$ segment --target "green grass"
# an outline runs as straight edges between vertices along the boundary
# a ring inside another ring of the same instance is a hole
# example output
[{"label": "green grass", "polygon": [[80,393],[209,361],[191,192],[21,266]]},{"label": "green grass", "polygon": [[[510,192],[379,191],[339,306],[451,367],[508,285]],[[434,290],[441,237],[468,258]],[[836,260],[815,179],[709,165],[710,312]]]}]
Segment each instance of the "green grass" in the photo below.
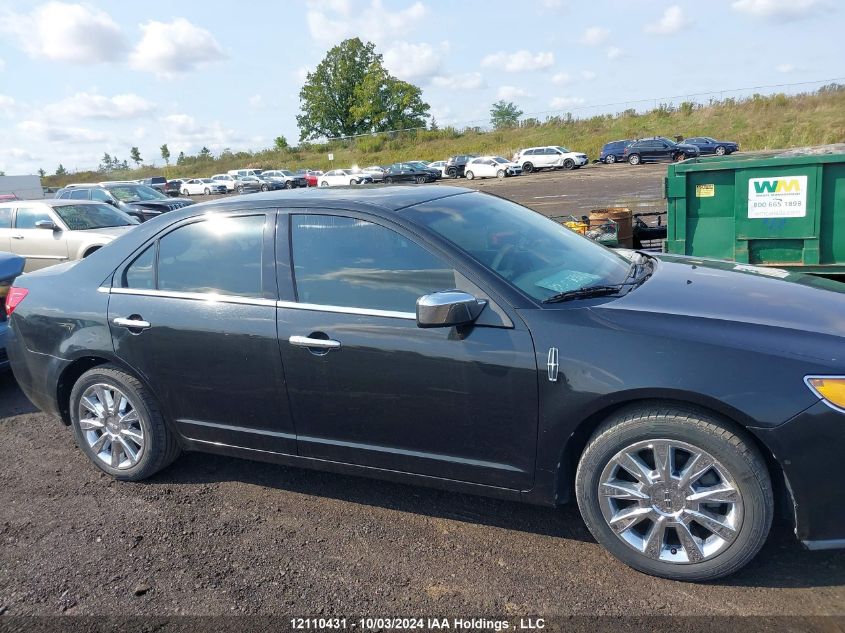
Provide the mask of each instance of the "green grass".
[{"label": "green grass", "polygon": [[[601,115],[583,119],[555,118],[545,122],[528,122],[514,128],[485,132],[476,130],[460,131],[450,128],[438,130],[364,137],[358,139],[320,144],[303,143],[300,147],[283,150],[260,150],[252,152],[227,152],[215,159],[188,158],[183,165],[171,165],[168,169],[148,167],[110,173],[86,172],[43,178],[44,186],[61,186],[70,182],[141,178],[154,175],[199,177],[241,168],[285,168],[294,170],[301,167],[326,170],[335,167],[382,165],[412,159],[437,160],[459,153],[499,154],[510,158],[520,148],[541,145],[563,145],[573,150],[587,153],[591,160],[597,157],[603,143],[613,140],[658,135],[709,136],[740,142],[742,150],[765,150],[845,142],[845,86],[831,85],[816,92],[790,96],[779,94],[765,96],[757,95],[741,100],[728,99],[704,106],[684,102],[677,107],[664,104],[644,114],[628,111],[614,115]],[[334,163],[328,160],[328,152],[334,153]]]}]

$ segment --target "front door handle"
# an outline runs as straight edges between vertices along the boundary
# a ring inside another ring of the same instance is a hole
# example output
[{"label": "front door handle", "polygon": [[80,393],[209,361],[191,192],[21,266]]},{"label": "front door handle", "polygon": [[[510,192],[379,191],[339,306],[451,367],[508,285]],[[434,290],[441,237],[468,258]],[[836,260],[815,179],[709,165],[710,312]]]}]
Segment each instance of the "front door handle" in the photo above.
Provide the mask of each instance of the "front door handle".
[{"label": "front door handle", "polygon": [[341,347],[341,342],[336,340],[317,338],[313,338],[306,336],[289,336],[289,343],[295,346],[310,348],[327,349],[325,350],[338,349]]},{"label": "front door handle", "polygon": [[13,239],[19,239],[17,240],[24,239],[24,236],[20,234],[12,234],[10,237]]},{"label": "front door handle", "polygon": [[118,317],[113,319],[113,323],[118,326],[134,329],[145,329],[151,327],[151,323],[138,318],[122,318]]}]

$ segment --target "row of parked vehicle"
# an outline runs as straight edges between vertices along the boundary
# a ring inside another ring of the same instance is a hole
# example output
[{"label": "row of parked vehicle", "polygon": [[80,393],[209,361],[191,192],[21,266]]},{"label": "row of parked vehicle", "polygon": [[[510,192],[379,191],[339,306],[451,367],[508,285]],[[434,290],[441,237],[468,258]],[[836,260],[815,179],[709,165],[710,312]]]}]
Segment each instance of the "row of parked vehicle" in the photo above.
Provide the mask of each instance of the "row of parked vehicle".
[{"label": "row of parked vehicle", "polygon": [[608,164],[619,162],[627,162],[632,165],[638,165],[643,163],[664,161],[671,162],[697,157],[703,155],[713,155],[722,156],[731,154],[739,150],[739,143],[732,141],[721,141],[708,136],[686,138],[681,141],[675,141],[665,137],[657,137],[637,139],[627,139],[608,142],[603,147],[597,161]]}]

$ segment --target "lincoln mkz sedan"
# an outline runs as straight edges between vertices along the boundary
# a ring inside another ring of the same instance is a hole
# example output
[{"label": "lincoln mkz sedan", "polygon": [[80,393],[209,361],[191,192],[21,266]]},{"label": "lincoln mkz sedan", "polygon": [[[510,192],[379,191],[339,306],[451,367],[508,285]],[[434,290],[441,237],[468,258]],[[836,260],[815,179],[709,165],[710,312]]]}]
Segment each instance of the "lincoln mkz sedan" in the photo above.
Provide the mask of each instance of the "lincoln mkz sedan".
[{"label": "lincoln mkz sedan", "polygon": [[746,265],[605,249],[523,206],[489,195],[456,187],[390,187],[286,191],[223,200],[172,211],[137,227],[85,259],[21,276],[9,294],[11,368],[24,391],[37,406],[71,426],[77,443],[93,464],[118,480],[141,480],[168,466],[182,450],[197,450],[439,487],[552,506],[575,500],[590,531],[615,557],[646,573],[682,580],[710,580],[736,571],[759,552],[775,515],[793,520],[797,537],[812,550],[845,546],[845,293],[836,282]]}]

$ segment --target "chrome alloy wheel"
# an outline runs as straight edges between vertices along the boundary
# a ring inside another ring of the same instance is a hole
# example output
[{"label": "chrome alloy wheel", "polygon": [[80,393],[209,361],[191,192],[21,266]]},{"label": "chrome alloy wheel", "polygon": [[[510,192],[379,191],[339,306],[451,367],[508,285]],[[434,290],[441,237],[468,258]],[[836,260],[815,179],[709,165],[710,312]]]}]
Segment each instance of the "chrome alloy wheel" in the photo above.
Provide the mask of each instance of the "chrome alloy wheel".
[{"label": "chrome alloy wheel", "polygon": [[98,383],[89,387],[84,391],[80,400],[78,413],[80,428],[86,441],[98,459],[114,469],[126,469],[135,466],[143,454],[145,443],[144,431],[138,411],[126,395],[113,385]]},{"label": "chrome alloy wheel", "polygon": [[637,551],[652,559],[672,563],[698,563],[709,559],[723,551],[737,538],[743,520],[743,501],[737,485],[729,471],[710,454],[690,444],[674,440],[658,439],[638,442],[618,452],[602,470],[599,486],[599,501],[603,517],[618,538]]}]

